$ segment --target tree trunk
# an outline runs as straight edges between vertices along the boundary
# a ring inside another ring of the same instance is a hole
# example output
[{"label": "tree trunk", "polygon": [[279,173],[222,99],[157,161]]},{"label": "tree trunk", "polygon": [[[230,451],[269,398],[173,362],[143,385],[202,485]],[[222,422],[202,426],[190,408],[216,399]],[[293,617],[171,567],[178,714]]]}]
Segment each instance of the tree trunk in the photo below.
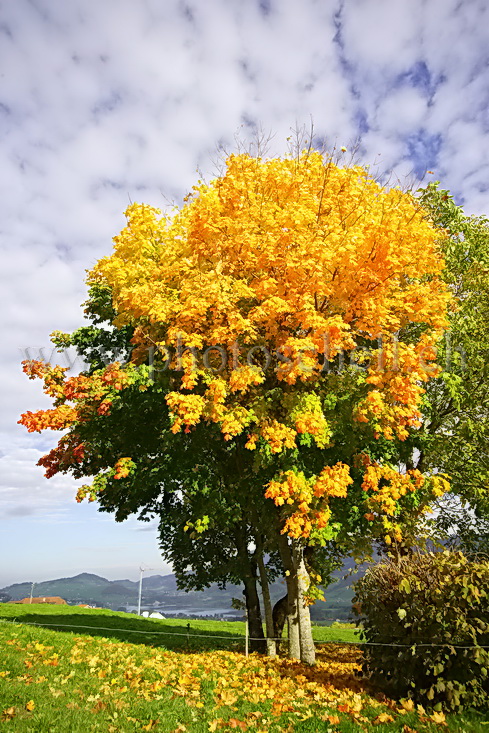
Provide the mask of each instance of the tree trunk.
[{"label": "tree trunk", "polygon": [[274,639],[274,628],[272,607],[269,589],[268,577],[263,557],[263,547],[261,538],[256,538],[256,559],[259,572],[260,582],[262,592],[265,616],[266,632],[267,639],[266,640],[267,654],[272,657],[276,657],[276,643]]},{"label": "tree trunk", "polygon": [[291,575],[287,577],[288,601],[288,610],[287,619],[289,646],[289,658],[300,660],[301,656],[299,621],[297,598],[297,585],[295,581],[295,577]]},{"label": "tree trunk", "polygon": [[279,533],[278,541],[279,549],[282,561],[284,567],[287,587],[287,597],[288,601],[287,616],[289,655],[290,658],[300,660],[301,655],[300,650],[299,619],[297,605],[297,595],[296,578],[293,566],[291,553],[287,537]]},{"label": "tree trunk", "polygon": [[244,532],[238,530],[234,532],[235,544],[239,558],[243,568],[243,578],[245,600],[247,609],[248,624],[250,637],[250,650],[265,653],[266,647],[263,631],[263,626],[259,598],[256,585],[257,577],[257,570],[256,563],[250,557],[248,551],[247,538]]},{"label": "tree trunk", "polygon": [[315,649],[312,634],[309,609],[304,599],[309,586],[309,575],[304,562],[303,548],[299,541],[293,539],[289,544],[289,539],[282,534],[279,539],[279,547],[282,560],[285,569],[289,603],[288,621],[289,635],[289,656],[294,659],[298,659],[310,665],[315,665]]},{"label": "tree trunk", "polygon": [[312,631],[309,607],[306,602],[306,595],[309,588],[310,582],[309,574],[306,568],[304,557],[303,548],[298,542],[293,540],[293,544],[292,553],[297,574],[298,606],[299,621],[300,641],[301,661],[310,665],[315,665],[315,648],[312,636]]},{"label": "tree trunk", "polygon": [[274,630],[274,638],[281,638],[283,634],[283,630],[287,619],[288,599],[287,593],[286,595],[279,599],[274,606],[272,614],[273,618]]},{"label": "tree trunk", "polygon": [[250,641],[250,650],[255,652],[264,653],[266,648],[265,641],[263,635],[263,628],[260,605],[256,585],[256,579],[248,576],[243,579],[245,588],[244,592],[246,604]]},{"label": "tree trunk", "polygon": [[[277,601],[273,608],[272,615],[273,620],[274,636],[277,639],[282,639],[284,627],[287,620],[288,602],[288,596],[286,595]],[[282,654],[283,648],[284,642],[278,641],[277,646],[277,651]]]}]

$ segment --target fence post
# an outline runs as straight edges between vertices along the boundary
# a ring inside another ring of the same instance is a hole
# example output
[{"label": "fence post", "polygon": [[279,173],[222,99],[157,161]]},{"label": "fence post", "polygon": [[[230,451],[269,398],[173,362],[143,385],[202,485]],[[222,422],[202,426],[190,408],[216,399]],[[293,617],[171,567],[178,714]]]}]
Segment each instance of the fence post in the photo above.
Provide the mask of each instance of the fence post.
[{"label": "fence post", "polygon": [[249,651],[249,633],[248,614],[246,609],[245,616],[245,656],[248,657]]}]

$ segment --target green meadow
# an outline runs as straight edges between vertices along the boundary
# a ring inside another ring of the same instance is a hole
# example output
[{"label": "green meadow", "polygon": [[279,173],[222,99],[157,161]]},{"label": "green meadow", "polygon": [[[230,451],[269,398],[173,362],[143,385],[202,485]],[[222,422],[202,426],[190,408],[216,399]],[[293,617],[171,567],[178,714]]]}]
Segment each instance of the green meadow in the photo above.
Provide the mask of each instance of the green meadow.
[{"label": "green meadow", "polygon": [[285,659],[270,660],[255,654],[244,657],[244,623],[234,622],[142,619],[132,615],[102,610],[62,606],[1,604],[0,615],[0,730],[28,733],[65,733],[155,731],[173,733],[247,730],[257,733],[272,731],[323,731],[327,733],[366,731],[489,731],[489,727],[482,714],[446,715],[417,709],[408,701],[390,701],[370,689],[360,675],[361,651],[354,628],[315,627],[314,633],[319,649],[317,666],[313,668]]}]

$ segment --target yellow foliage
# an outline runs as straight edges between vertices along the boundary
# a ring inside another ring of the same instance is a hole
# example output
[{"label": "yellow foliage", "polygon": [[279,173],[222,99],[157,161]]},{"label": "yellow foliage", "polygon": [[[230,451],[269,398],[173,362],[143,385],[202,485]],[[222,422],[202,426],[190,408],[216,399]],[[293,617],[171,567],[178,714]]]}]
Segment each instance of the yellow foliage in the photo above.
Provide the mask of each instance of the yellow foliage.
[{"label": "yellow foliage", "polygon": [[[398,344],[397,364],[392,371],[369,369],[369,382],[376,385],[358,411],[358,420],[377,419],[387,437],[405,437],[407,427],[416,424],[421,390],[418,383],[428,377],[420,364],[420,356],[427,362],[433,358],[430,349],[445,326],[446,290],[439,277],[443,266],[436,244],[438,232],[427,222],[412,196],[397,189],[384,189],[361,167],[342,168],[315,152],[296,158],[263,160],[244,155],[230,155],[224,176],[195,187],[186,204],[170,217],[147,205],[133,204],[126,210],[127,226],[114,240],[114,253],[97,264],[89,279],[107,283],[112,289],[118,324],[146,322],[147,326],[136,331],[135,340],[145,344],[148,335],[167,346],[206,347],[220,344],[234,353],[223,374],[229,383],[228,409],[232,409],[240,395],[264,381],[263,368],[240,364],[236,349],[250,345],[283,355],[275,377],[287,383],[318,381],[322,364],[319,356],[327,346],[329,358],[355,347],[358,336],[373,339],[395,333],[410,321],[425,323],[429,328],[417,345]],[[181,385],[192,391],[199,380],[191,375],[188,356]],[[223,414],[199,410],[199,416],[222,423]],[[175,430],[193,423],[177,419]],[[387,351],[383,358],[394,359]]]},{"label": "yellow foliage", "polygon": [[410,470],[403,474],[386,464],[371,463],[366,468],[362,485],[363,490],[368,494],[367,505],[374,511],[380,511],[388,515],[394,515],[398,500],[409,492],[413,492],[421,488],[425,481],[425,477],[418,470]]},{"label": "yellow foliage", "polygon": [[[224,174],[207,184],[198,182],[182,207],[166,215],[147,205],[131,204],[126,211],[127,225],[114,240],[114,254],[99,261],[88,280],[111,287],[117,326],[132,324],[135,361],[148,343],[158,344],[181,379],[167,396],[174,432],[189,431],[201,421],[218,424],[226,441],[247,431],[246,448],[278,453],[296,448],[299,442],[313,440],[320,449],[329,446],[333,434],[316,391],[324,379],[325,368],[340,353],[366,348],[370,356],[364,398],[355,406],[355,420],[372,425],[377,437],[406,439],[410,430],[419,426],[423,384],[439,372],[434,362],[436,343],[445,327],[449,295],[441,277],[444,264],[439,249],[440,232],[429,222],[413,196],[397,188],[385,189],[361,166],[341,167],[324,155],[310,151],[297,157],[265,160],[244,154],[229,156]],[[290,536],[308,537],[315,528],[326,526],[330,515],[328,497],[344,498],[352,481],[347,465],[337,464],[309,480],[291,472],[266,486],[266,495],[278,506],[290,506],[283,524]],[[366,468],[363,487],[367,495],[367,520],[372,521],[379,512],[391,517],[401,496],[422,486],[422,477],[413,471],[403,476],[390,467],[371,465]],[[421,334],[413,343],[398,343],[396,333],[410,323],[422,323]],[[259,397],[272,386],[283,388],[271,401]],[[440,482],[432,487],[435,496],[447,489]],[[401,530],[394,525],[386,527],[396,540]],[[58,391],[59,375],[53,375],[51,390]],[[214,350],[219,366],[205,361]],[[190,349],[206,351],[197,359]]]},{"label": "yellow foliage", "polygon": [[354,482],[349,473],[349,467],[339,461],[335,466],[325,468],[318,477],[314,485],[314,495],[317,497],[327,496],[346,497],[347,493],[347,487]]},{"label": "yellow foliage", "polygon": [[282,533],[286,533],[291,537],[309,537],[314,529],[321,529],[327,526],[331,515],[328,503],[328,496],[345,497],[347,493],[347,486],[352,483],[348,466],[339,462],[333,467],[326,467],[319,476],[312,476],[308,480],[302,472],[287,471],[281,474],[280,478],[269,482],[264,496],[273,500],[276,506],[291,505],[292,513],[286,517]]}]

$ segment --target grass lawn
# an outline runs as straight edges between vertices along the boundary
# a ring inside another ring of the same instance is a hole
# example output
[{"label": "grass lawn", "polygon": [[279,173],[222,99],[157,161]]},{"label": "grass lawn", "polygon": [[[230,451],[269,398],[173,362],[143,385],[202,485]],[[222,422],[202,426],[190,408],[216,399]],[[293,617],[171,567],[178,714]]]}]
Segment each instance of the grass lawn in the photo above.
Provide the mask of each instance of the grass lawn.
[{"label": "grass lawn", "polygon": [[[318,664],[314,669],[286,659],[269,660],[254,654],[247,658],[242,654],[244,625],[237,622],[191,621],[189,634],[186,620],[144,620],[128,614],[63,606],[0,604],[0,730],[22,733],[68,733],[153,731],[171,733],[247,730],[257,733],[284,731],[337,733],[359,731],[446,731],[489,732],[484,716],[475,713],[462,716],[432,716],[409,705],[374,697],[364,681],[356,675],[361,659],[361,648],[346,644],[319,645]],[[316,640],[352,641],[355,637],[352,629],[315,627]]]},{"label": "grass lawn", "polygon": [[[100,636],[116,640],[161,647],[177,651],[188,651],[225,649],[233,651],[244,651],[245,622],[203,620],[167,619],[163,620],[144,618],[131,614],[115,612],[103,609],[87,609],[74,606],[56,606],[45,604],[0,604],[0,619],[16,619],[25,623],[36,624],[61,631]],[[316,626],[313,630],[315,640],[319,643],[328,641],[349,642],[359,642],[359,637],[353,626],[346,628],[346,623],[336,627]]]}]

